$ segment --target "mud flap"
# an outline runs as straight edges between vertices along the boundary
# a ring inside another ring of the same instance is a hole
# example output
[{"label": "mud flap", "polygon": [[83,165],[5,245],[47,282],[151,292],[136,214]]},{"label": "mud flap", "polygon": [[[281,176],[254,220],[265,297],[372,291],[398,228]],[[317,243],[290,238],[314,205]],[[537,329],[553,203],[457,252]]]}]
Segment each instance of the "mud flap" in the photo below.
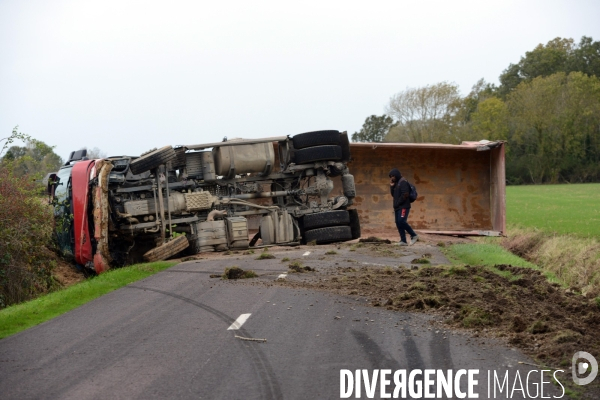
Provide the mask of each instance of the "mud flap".
[{"label": "mud flap", "polygon": [[98,161],[96,165],[96,171],[98,171],[98,185],[94,188],[93,205],[94,209],[93,213],[94,217],[94,234],[97,244],[96,252],[93,258],[94,269],[97,274],[107,271],[110,267],[110,263],[112,260],[110,256],[108,241],[108,218],[109,214],[108,207],[108,177],[113,167],[112,163],[105,161]]}]

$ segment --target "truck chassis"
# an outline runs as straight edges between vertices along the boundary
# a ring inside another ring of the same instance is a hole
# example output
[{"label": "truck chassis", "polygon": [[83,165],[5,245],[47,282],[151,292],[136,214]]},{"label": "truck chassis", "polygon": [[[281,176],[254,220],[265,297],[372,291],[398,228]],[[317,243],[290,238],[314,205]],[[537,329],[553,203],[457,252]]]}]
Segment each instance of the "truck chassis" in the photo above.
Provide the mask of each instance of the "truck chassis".
[{"label": "truck chassis", "polygon": [[[349,208],[356,194],[353,176],[349,173],[350,149],[347,133],[329,130],[253,140],[237,139],[220,142],[155,149],[137,157],[122,156],[88,161],[84,150],[71,153],[69,160],[57,173],[50,176],[47,189],[53,201],[57,242],[63,253],[73,257],[77,264],[93,272],[100,273],[110,268],[142,261],[158,261],[182,254],[245,249],[260,245],[293,245],[313,242],[317,244],[345,241],[361,237],[357,210]],[[341,179],[342,193],[332,197],[333,178]],[[259,230],[249,239],[249,218]]]}]

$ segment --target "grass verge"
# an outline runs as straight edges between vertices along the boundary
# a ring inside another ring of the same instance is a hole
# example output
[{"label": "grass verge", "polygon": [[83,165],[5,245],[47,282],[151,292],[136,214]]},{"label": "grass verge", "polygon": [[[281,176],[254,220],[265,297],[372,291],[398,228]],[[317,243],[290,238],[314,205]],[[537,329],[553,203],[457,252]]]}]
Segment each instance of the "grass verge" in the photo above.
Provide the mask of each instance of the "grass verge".
[{"label": "grass verge", "polygon": [[[457,244],[446,247],[442,249],[446,256],[450,260],[455,264],[460,264],[484,266],[494,273],[510,279],[518,279],[518,276],[512,276],[508,271],[496,268],[496,266],[503,265],[510,265],[518,267],[529,268],[538,270],[542,269],[535,264],[524,259],[510,252],[499,244],[491,243],[471,243],[467,244]],[[555,274],[550,271],[543,270],[545,276],[550,282],[562,284],[561,280],[557,278]]]},{"label": "grass verge", "polygon": [[153,263],[139,264],[112,270],[108,272],[61,290],[47,294],[30,301],[6,308],[0,311],[0,339],[14,334],[61,315],[107,293],[166,269],[177,263],[172,261],[162,261]]},{"label": "grass verge", "polygon": [[483,265],[490,266],[502,264],[531,268],[538,268],[535,264],[529,262],[511,253],[499,245],[488,243],[470,243],[466,244],[456,244],[441,249],[453,263],[462,263],[472,265]]}]

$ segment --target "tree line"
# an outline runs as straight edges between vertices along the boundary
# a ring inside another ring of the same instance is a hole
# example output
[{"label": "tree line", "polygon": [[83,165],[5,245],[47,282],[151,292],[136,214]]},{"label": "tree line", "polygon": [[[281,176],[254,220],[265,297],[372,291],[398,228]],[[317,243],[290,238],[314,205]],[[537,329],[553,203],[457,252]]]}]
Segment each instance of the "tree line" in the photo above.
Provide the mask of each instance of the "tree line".
[{"label": "tree line", "polygon": [[506,171],[509,184],[576,182],[600,182],[600,43],[584,35],[578,44],[572,39],[557,38],[526,53],[517,64],[511,64],[500,74],[498,86],[479,79],[467,96],[462,96],[456,84],[445,82],[404,90],[392,96],[382,116],[372,115],[367,118],[361,130],[352,135],[352,141],[369,142],[435,142],[455,144],[465,141],[488,139],[507,141]]}]

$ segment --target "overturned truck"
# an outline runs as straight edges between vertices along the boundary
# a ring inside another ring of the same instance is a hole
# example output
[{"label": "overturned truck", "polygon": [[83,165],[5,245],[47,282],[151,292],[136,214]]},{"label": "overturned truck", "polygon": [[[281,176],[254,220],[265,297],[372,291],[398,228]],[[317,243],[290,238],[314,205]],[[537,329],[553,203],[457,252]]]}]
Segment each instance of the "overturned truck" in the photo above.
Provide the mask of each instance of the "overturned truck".
[{"label": "overturned truck", "polygon": [[[349,173],[350,147],[346,132],[329,130],[253,140],[237,139],[212,143],[155,149],[137,157],[122,156],[91,160],[86,158],[85,150],[72,152],[66,164],[48,179],[48,192],[54,205],[56,239],[63,253],[73,257],[75,262],[88,270],[100,273],[112,267],[138,262],[163,260],[176,255],[250,248],[258,243],[265,245],[289,245],[313,242],[317,244],[345,241],[360,237],[360,226],[357,210],[350,208],[356,195],[353,176]],[[333,177],[343,189],[341,194],[331,196],[334,186]],[[257,233],[250,239],[252,230]]]}]

